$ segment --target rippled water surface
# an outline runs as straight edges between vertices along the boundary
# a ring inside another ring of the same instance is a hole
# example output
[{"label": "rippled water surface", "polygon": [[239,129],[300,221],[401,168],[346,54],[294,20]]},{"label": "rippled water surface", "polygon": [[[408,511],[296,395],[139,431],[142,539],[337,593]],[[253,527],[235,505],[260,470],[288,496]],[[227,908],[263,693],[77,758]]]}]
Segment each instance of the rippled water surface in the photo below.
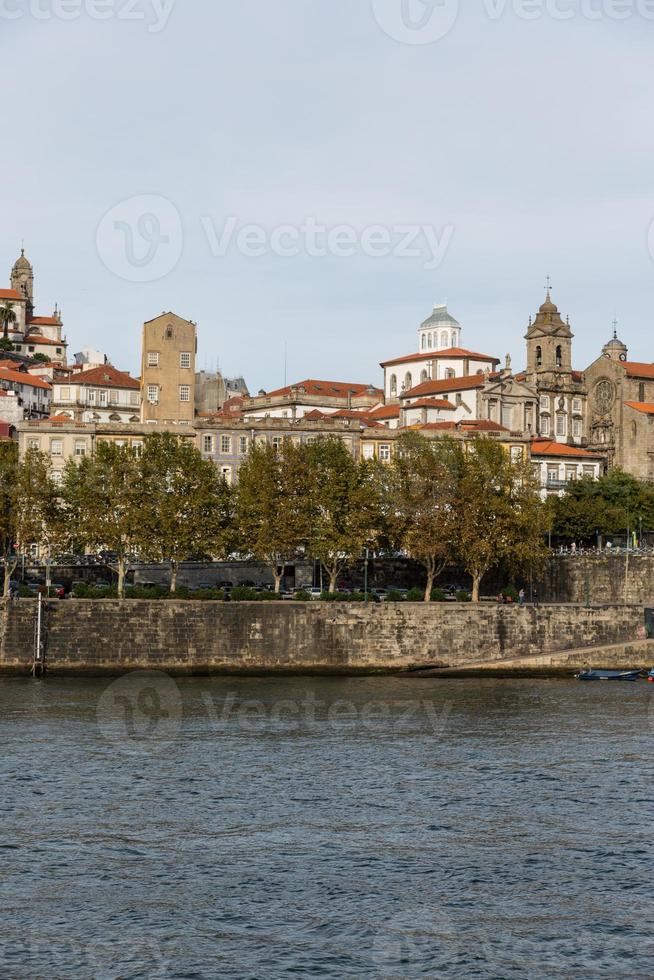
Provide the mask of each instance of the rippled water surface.
[{"label": "rippled water surface", "polygon": [[170,679],[138,674],[119,680],[0,680],[2,803],[0,977],[189,978],[650,977],[654,974],[652,857],[654,685],[495,680],[439,681],[411,678]]}]

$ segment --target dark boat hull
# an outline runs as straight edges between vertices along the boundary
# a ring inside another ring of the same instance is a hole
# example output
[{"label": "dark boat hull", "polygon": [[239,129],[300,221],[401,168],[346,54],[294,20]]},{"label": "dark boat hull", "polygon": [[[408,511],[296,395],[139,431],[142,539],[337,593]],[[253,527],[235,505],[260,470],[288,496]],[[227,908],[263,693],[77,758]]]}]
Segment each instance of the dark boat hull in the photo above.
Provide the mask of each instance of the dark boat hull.
[{"label": "dark boat hull", "polygon": [[595,681],[599,680],[616,681],[636,681],[640,674],[640,670],[596,670],[590,669],[580,672],[577,676],[578,679],[584,681]]}]

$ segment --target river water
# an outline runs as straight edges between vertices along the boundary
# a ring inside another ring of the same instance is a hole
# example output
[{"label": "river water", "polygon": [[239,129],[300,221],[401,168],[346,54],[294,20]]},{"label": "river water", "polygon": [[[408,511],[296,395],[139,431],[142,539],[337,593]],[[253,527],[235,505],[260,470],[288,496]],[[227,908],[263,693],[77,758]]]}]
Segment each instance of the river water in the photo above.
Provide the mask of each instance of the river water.
[{"label": "river water", "polygon": [[652,889],[654,684],[588,684],[559,680],[440,680],[409,678],[171,678],[141,672],[118,680],[49,678],[44,681],[0,680],[2,835],[0,840],[1,978],[177,978],[650,977],[654,975],[654,893]]}]

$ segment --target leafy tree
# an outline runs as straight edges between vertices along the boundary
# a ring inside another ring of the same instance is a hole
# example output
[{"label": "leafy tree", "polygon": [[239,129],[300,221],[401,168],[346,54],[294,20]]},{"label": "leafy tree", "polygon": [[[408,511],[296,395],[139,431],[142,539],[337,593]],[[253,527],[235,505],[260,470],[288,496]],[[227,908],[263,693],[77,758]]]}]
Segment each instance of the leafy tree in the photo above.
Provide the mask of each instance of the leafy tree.
[{"label": "leafy tree", "polygon": [[278,451],[270,445],[254,444],[240,468],[235,511],[235,526],[240,550],[268,563],[275,581],[275,592],[279,593],[286,565],[292,561],[309,536],[309,485],[306,455],[300,447],[287,439]]},{"label": "leafy tree", "polygon": [[372,468],[365,462],[356,462],[341,439],[332,437],[318,440],[305,448],[308,469],[309,491],[308,505],[310,512],[309,548],[311,555],[320,560],[329,575],[329,592],[334,593],[337,588],[338,578],[346,568],[359,558],[365,546],[375,534],[377,520],[372,483]]},{"label": "leafy tree", "polygon": [[32,355],[31,360],[38,363],[50,363],[51,361],[50,357],[42,353],[38,352]]},{"label": "leafy tree", "polygon": [[71,459],[65,469],[62,484],[63,507],[68,521],[77,528],[76,534],[85,545],[98,550],[104,548],[116,553],[117,589],[120,599],[124,596],[127,555],[141,532],[142,514],[142,498],[139,492],[138,475],[138,461],[128,448],[102,441],[98,443],[94,457],[84,457],[78,464]]},{"label": "leafy tree", "polygon": [[472,578],[472,601],[479,601],[480,582],[488,570],[502,561],[514,569],[534,567],[544,556],[543,535],[548,527],[548,511],[537,493],[534,478],[527,464],[512,462],[500,444],[484,437],[478,437],[467,444],[457,488],[457,548],[460,561]]},{"label": "leafy tree", "polygon": [[2,441],[0,445],[0,551],[2,555],[4,566],[4,574],[3,597],[7,598],[9,594],[11,577],[18,563],[15,544],[16,543],[15,500],[18,466],[18,448],[16,443],[12,441]]},{"label": "leafy tree", "polygon": [[229,551],[228,536],[231,529],[231,490],[212,462],[204,459],[195,447],[181,441],[171,433],[148,435],[139,465],[138,484],[141,517],[136,542],[139,552],[156,561],[168,561],[170,565],[170,592],[176,592],[179,564],[193,553],[224,554]]},{"label": "leafy tree", "polygon": [[590,540],[598,532],[603,535],[624,532],[629,528],[635,528],[641,520],[644,530],[654,530],[654,490],[649,484],[640,482],[630,475],[616,469],[603,476],[597,481],[587,478],[569,483],[564,495],[555,499],[553,529],[556,535],[569,539]]},{"label": "leafy tree", "polygon": [[428,440],[417,433],[406,433],[399,437],[391,466],[389,518],[395,543],[409,556],[425,566],[427,574],[424,602],[430,602],[435,579],[452,559],[455,550],[457,525],[459,514],[456,506],[458,481],[463,461],[460,446],[452,440]]},{"label": "leafy tree", "polygon": [[17,316],[10,302],[6,301],[0,308],[0,324],[2,324],[3,334],[2,340],[8,341],[9,327],[17,322]]},{"label": "leafy tree", "polygon": [[49,457],[35,450],[29,450],[18,464],[15,471],[15,483],[13,489],[12,514],[10,519],[15,542],[23,553],[29,544],[35,544],[45,551],[48,558],[58,549],[66,533],[60,504],[59,489],[52,478]]}]

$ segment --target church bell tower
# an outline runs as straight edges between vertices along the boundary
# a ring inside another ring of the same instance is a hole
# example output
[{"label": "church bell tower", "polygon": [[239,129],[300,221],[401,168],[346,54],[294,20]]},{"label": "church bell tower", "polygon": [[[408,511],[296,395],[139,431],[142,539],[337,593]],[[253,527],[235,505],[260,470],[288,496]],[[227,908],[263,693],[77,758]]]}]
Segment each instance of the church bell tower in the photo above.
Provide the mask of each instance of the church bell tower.
[{"label": "church bell tower", "polygon": [[21,249],[21,255],[16,261],[12,269],[11,276],[11,288],[20,294],[24,299],[26,303],[26,320],[29,321],[33,316],[34,311],[33,290],[34,279],[32,266],[25,256],[24,249]]},{"label": "church bell tower", "polygon": [[568,373],[572,372],[571,359],[571,351],[573,335],[568,322],[564,322],[556,306],[552,301],[550,285],[548,281],[546,300],[540,307],[535,319],[530,322],[525,338],[527,342],[527,371],[538,376],[547,373]]}]

